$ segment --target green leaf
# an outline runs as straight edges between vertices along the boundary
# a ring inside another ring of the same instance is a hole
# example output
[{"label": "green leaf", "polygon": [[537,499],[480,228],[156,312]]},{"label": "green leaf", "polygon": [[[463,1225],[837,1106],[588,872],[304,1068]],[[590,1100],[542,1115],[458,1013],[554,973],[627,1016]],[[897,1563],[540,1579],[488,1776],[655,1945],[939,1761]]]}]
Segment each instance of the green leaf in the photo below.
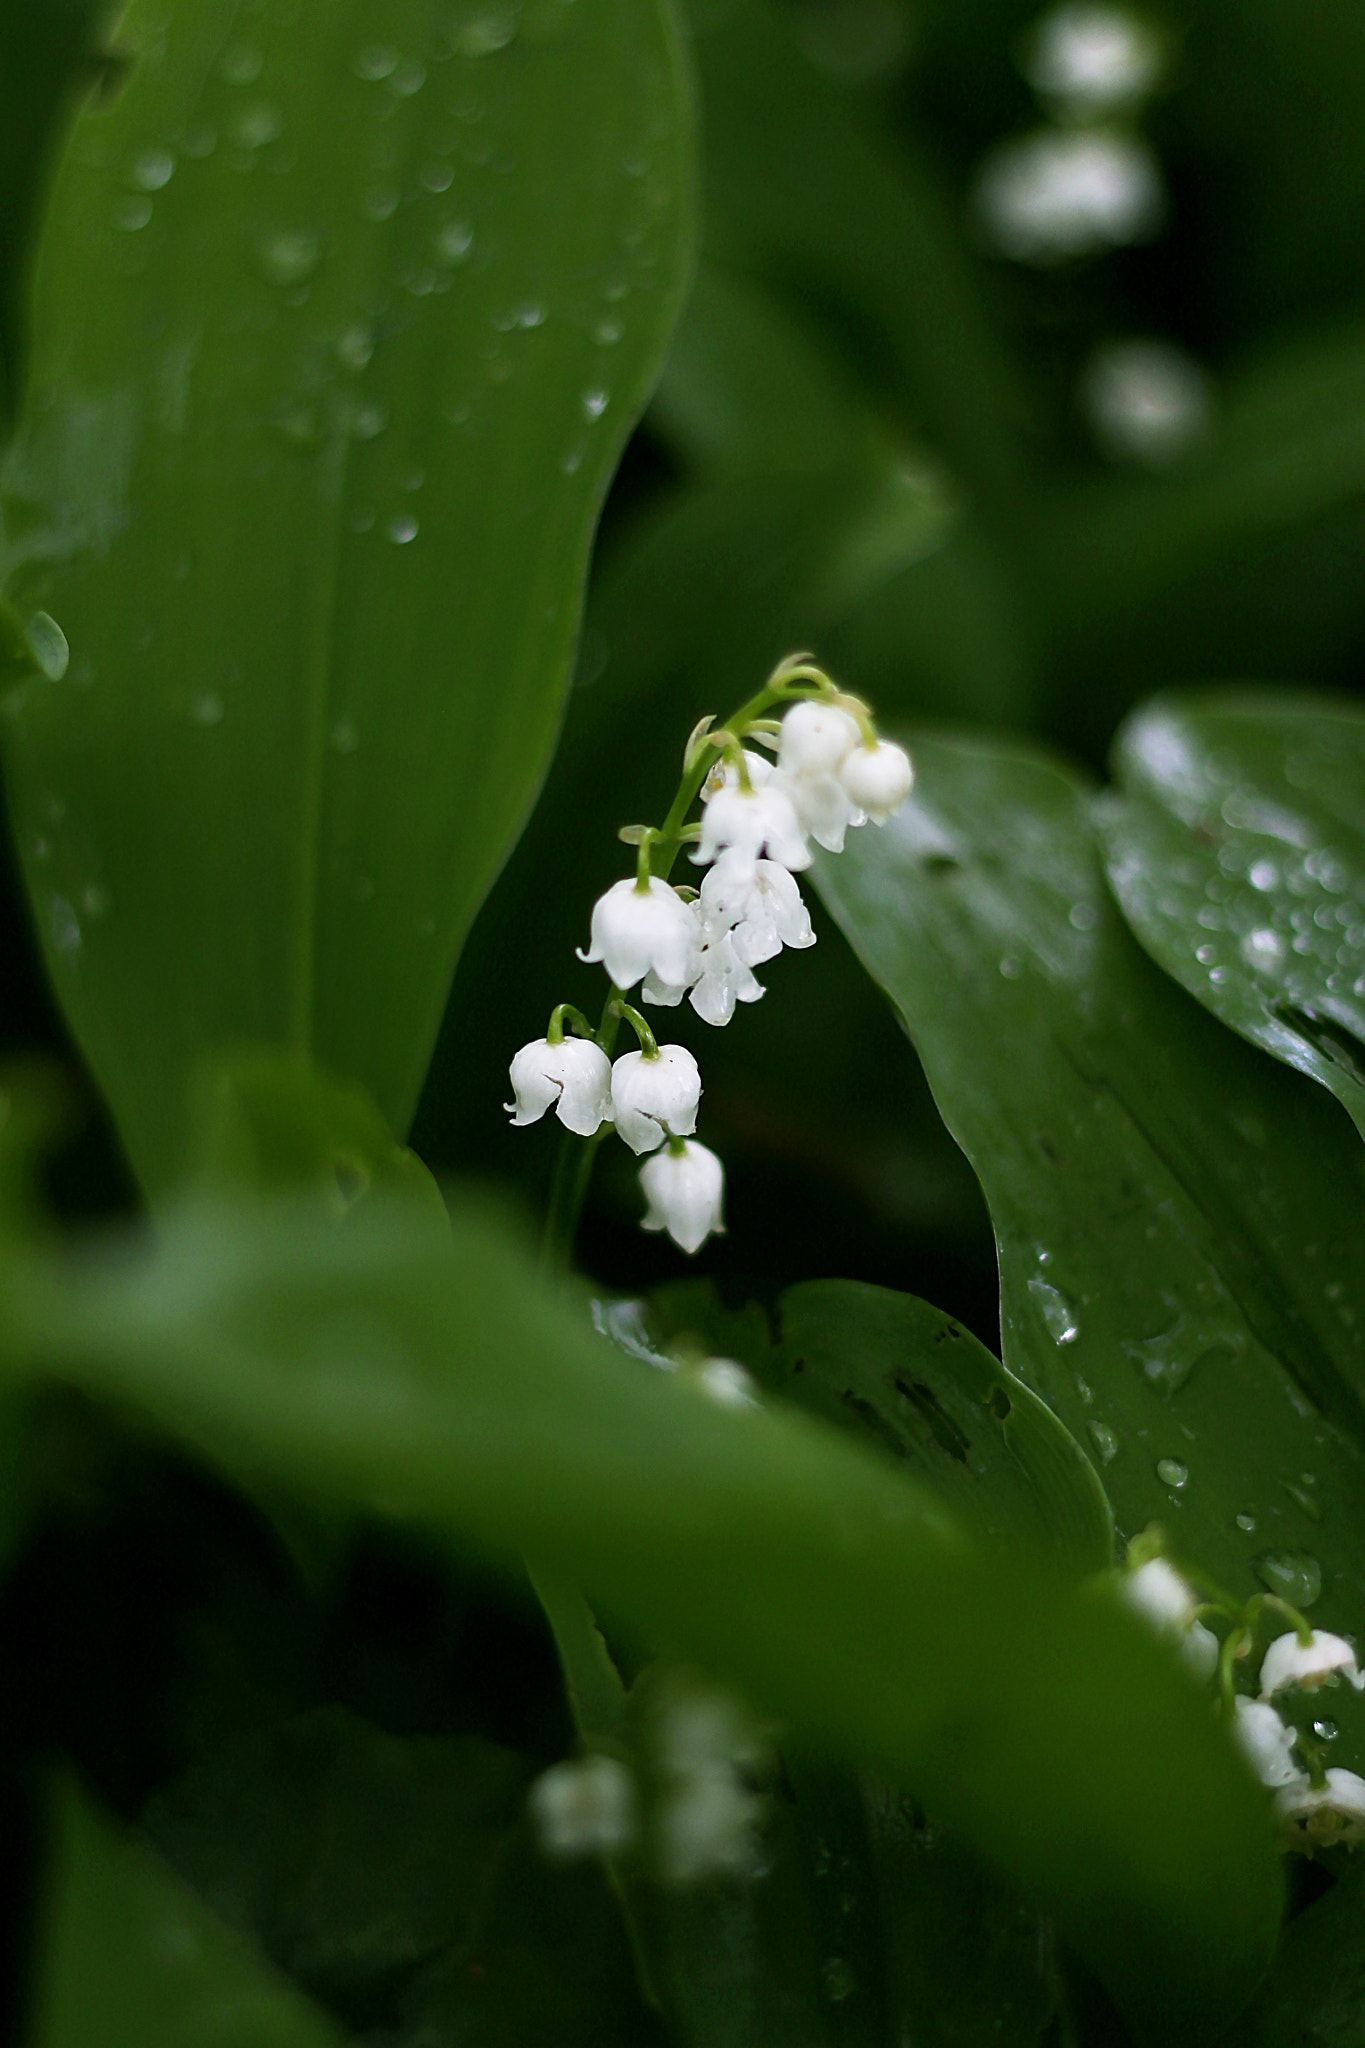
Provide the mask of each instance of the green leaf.
[{"label": "green leaf", "polygon": [[146,1183],[161,1189],[184,1168],[187,1068],[204,1051],[251,1041],[292,1048],[364,1083],[396,1131],[409,1121],[464,934],[523,819],[549,758],[561,710],[592,526],[622,444],[652,385],[680,295],[689,221],[687,98],[667,0],[550,0],[450,13],[423,0],[351,0],[247,19],[231,0],[135,1],[121,31],[137,63],[115,105],[83,116],[58,183],[39,265],[32,402],[7,471],[3,563],[21,614],[39,605],[60,619],[73,649],[67,677],[13,692],[4,737],[14,824],[46,954],[64,1005]]},{"label": "green leaf", "polygon": [[1032,750],[925,739],[916,744],[917,790],[897,819],[855,835],[842,857],[819,860],[819,888],[866,965],[900,1009],[946,1120],[978,1173],[990,1207],[1000,1259],[1004,1357],[1094,1455],[1123,1532],[1165,1522],[1178,1552],[1213,1573],[1241,1600],[1266,1587],[1295,1599],[1330,1629],[1358,1629],[1365,1567],[1365,1295],[1348,1228],[1361,1203],[1360,1149],[1336,1104],[1226,1031],[1151,963],[1132,938],[1105,890],[1090,826],[1088,789],[1066,766]]},{"label": "green leaf", "polygon": [[1365,1134],[1365,718],[1352,706],[1265,692],[1164,698],[1135,714],[1115,741],[1115,772],[1125,794],[1108,799],[1101,813],[1109,877],[1131,927],[1154,959],[1224,1023],[1333,1091]]},{"label": "green leaf", "polygon": [[664,1343],[696,1342],[746,1363],[763,1383],[809,1413],[850,1431],[889,1454],[967,1524],[997,1542],[1021,1542],[1079,1576],[1101,1570],[1112,1562],[1112,1517],[1102,1488],[1085,1453],[1040,1399],[953,1319],[912,1295],[848,1280],[806,1282],[786,1290],[777,1304],[779,1339],[770,1345],[762,1317],[717,1316],[707,1283],[660,1290],[652,1297],[652,1319]]},{"label": "green leaf", "polygon": [[315,2005],[270,1969],[250,1943],[230,1932],[158,1859],[98,1810],[73,1783],[65,1783],[53,1801],[53,1842],[29,2048],[337,2048],[341,2037]]},{"label": "green leaf", "polygon": [[408,1199],[376,1192],[339,1230],[312,1202],[189,1209],[163,1217],[156,1254],[46,1262],[30,1253],[6,1259],[6,1354],[144,1412],[258,1489],[284,1489],[554,1561],[610,1615],[737,1683],[817,1744],[829,1744],[915,1790],[993,1867],[1055,1907],[1066,1931],[1142,2031],[1207,2037],[1254,1983],[1274,1937],[1280,1884],[1263,1802],[1183,1671],[1112,1598],[1079,1589],[1024,1556],[978,1549],[925,1490],[808,1419],[787,1413],[723,1410],[673,1378],[616,1354],[590,1331],[581,1303],[538,1288],[531,1269],[477,1214],[458,1213],[453,1236]]},{"label": "green leaf", "polygon": [[1295,1917],[1287,1927],[1268,1977],[1238,2032],[1249,2048],[1358,2048],[1365,2035],[1365,1948],[1361,1873],[1352,1870],[1334,1887]]}]

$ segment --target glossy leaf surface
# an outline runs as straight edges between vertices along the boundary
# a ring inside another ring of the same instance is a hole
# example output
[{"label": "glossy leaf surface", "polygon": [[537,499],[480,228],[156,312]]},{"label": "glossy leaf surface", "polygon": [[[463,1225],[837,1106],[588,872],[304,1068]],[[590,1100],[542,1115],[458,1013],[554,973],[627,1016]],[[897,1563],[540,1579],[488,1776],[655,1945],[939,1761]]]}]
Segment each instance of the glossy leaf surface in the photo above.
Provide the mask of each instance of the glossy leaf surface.
[{"label": "glossy leaf surface", "polygon": [[1365,720],[1353,706],[1266,693],[1164,699],[1133,716],[1115,742],[1115,770],[1123,792],[1104,803],[1102,817],[1110,880],[1135,933],[1154,959],[1227,1025],[1330,1089],[1365,1133]]},{"label": "glossy leaf surface", "polygon": [[536,790],[558,724],[592,525],[622,442],[652,383],[680,293],[687,223],[687,123],[677,43],[662,0],[540,0],[525,9],[444,10],[418,0],[248,11],[231,0],[181,0],[173,11],[135,3],[121,32],[137,63],[116,103],[83,116],[59,181],[41,255],[31,407],[7,471],[3,565],[21,616],[40,606],[60,618],[73,650],[66,677],[15,692],[5,732],[13,820],[51,971],[144,1181],[163,1186],[184,1164],[184,1074],[203,1050],[247,1040],[292,1047],[363,1081],[397,1130],[410,1118],[462,937]]},{"label": "glossy leaf surface", "polygon": [[1182,2012],[1197,2032],[1240,2000],[1268,1953],[1278,1914],[1278,1873],[1261,1800],[1183,1673],[1115,1603],[1024,1562],[980,1551],[922,1488],[801,1416],[721,1409],[673,1378],[616,1355],[591,1333],[580,1305],[539,1292],[525,1263],[469,1214],[457,1215],[453,1237],[408,1201],[373,1197],[341,1229],[313,1204],[191,1210],[165,1224],[155,1258],[64,1266],[9,1259],[9,1353],[145,1412],[256,1488],[281,1488],[554,1559],[609,1611],[736,1682],[795,1727],[917,1789],[989,1863],[1054,1905],[1066,1930],[1142,2029]]},{"label": "glossy leaf surface", "polygon": [[34,2016],[25,2048],[338,2048],[342,2038],[319,2008],[270,1967],[252,1944],[220,1922],[161,1860],[102,1813],[73,1785],[62,1786],[53,1807],[53,1834]]},{"label": "glossy leaf surface", "polygon": [[870,970],[901,1010],[945,1117],[982,1180],[998,1240],[1005,1358],[1092,1452],[1125,1535],[1156,1519],[1169,1527],[1177,1551],[1211,1572],[1241,1600],[1264,1588],[1310,1606],[1315,1623],[1343,1631],[1358,1627],[1365,1560],[1365,1462],[1359,1449],[1365,1393],[1365,1306],[1355,1245],[1363,1203],[1358,1144],[1338,1105],[1227,1032],[1149,961],[1129,933],[1105,888],[1090,826],[1088,789],[1060,763],[1038,753],[923,738],[916,746],[917,789],[898,819],[857,834],[842,856],[819,862],[820,889]]}]

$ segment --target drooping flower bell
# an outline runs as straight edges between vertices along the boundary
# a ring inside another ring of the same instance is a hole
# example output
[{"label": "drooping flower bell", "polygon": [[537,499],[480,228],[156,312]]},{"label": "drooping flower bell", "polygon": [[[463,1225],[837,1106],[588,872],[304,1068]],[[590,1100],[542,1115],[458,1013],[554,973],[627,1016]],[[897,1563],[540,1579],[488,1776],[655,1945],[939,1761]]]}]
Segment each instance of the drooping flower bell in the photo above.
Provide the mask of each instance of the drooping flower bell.
[{"label": "drooping flower bell", "polygon": [[1218,1664],[1219,1648],[1217,1636],[1194,1617],[1199,1596],[1164,1558],[1154,1557],[1119,1580],[1120,1597],[1177,1647],[1186,1663],[1200,1679],[1210,1677]]},{"label": "drooping flower bell", "polygon": [[1365,1675],[1359,1670],[1354,1649],[1343,1637],[1315,1629],[1305,1645],[1292,1630],[1278,1637],[1266,1649],[1260,1672],[1261,1695],[1266,1699],[1288,1688],[1310,1690],[1338,1678],[1344,1678],[1356,1691],[1365,1688]]},{"label": "drooping flower bell", "polygon": [[877,824],[882,825],[908,796],[913,785],[913,769],[907,752],[894,742],[882,740],[869,745],[859,745],[846,756],[839,770],[839,779],[851,802]]},{"label": "drooping flower bell", "polygon": [[701,971],[689,995],[691,1006],[704,1021],[714,1026],[723,1026],[729,1023],[738,1002],[750,1003],[759,1000],[765,992],[747,963],[740,958],[731,931],[720,930],[707,935],[701,954]]},{"label": "drooping flower bell", "polygon": [[1297,1733],[1267,1701],[1238,1697],[1234,1703],[1233,1737],[1238,1747],[1262,1784],[1272,1788],[1280,1788],[1302,1780],[1304,1775],[1292,1756]]},{"label": "drooping flower bell", "polygon": [[1274,1815],[1291,1842],[1311,1854],[1314,1848],[1344,1844],[1351,1847],[1365,1839],[1365,1779],[1339,1766],[1326,1771],[1324,1785],[1314,1786],[1306,1780],[1277,1791],[1273,1803]]},{"label": "drooping flower bell", "polygon": [[543,1038],[524,1045],[512,1059],[509,1074],[515,1103],[504,1105],[516,1126],[537,1122],[551,1107],[565,1127],[579,1136],[589,1137],[613,1117],[610,1061],[592,1040],[568,1037],[556,1044]]},{"label": "drooping flower bell", "polygon": [[612,1756],[595,1753],[553,1765],[532,1784],[529,1795],[530,1812],[542,1847],[549,1855],[567,1858],[598,1853],[610,1854],[630,1846],[636,1831],[636,1808],[634,1780],[625,1765]]},{"label": "drooping flower bell", "polygon": [[637,1155],[654,1151],[670,1136],[685,1137],[694,1131],[701,1090],[700,1072],[693,1054],[681,1045],[661,1045],[652,1057],[643,1051],[632,1051],[615,1060],[611,1070],[611,1095],[618,1133]]},{"label": "drooping flower bell", "polygon": [[777,956],[783,948],[804,949],[814,944],[816,937],[797,883],[787,869],[773,861],[760,859],[751,875],[744,863],[734,863],[728,853],[723,853],[705,876],[700,895],[702,926],[707,932],[729,930],[737,960],[752,969]]},{"label": "drooping flower bell", "polygon": [[742,788],[736,769],[727,766],[718,785],[706,798],[702,815],[699,845],[692,857],[695,864],[710,864],[723,849],[729,849],[736,863],[746,859],[751,869],[766,848],[769,858],[792,870],[810,866],[811,857],[802,825],[787,785],[765,757],[746,750],[744,759],[749,788]]},{"label": "drooping flower bell", "polygon": [[700,928],[692,910],[664,880],[651,876],[645,889],[629,878],[616,883],[599,898],[592,912],[590,948],[577,956],[587,963],[601,962],[616,987],[625,991],[650,974],[662,985],[686,989],[699,971]]},{"label": "drooping flower bell", "polygon": [[683,1251],[694,1254],[710,1234],[722,1232],[723,1167],[717,1155],[691,1138],[670,1145],[647,1159],[640,1172],[641,1184],[649,1205],[642,1228],[652,1231],[667,1231]]}]

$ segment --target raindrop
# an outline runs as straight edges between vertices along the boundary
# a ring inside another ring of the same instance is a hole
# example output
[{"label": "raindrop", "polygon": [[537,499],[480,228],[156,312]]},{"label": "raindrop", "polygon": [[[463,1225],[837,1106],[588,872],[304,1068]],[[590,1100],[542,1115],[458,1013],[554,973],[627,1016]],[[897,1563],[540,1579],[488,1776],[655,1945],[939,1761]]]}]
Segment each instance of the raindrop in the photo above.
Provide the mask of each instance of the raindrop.
[{"label": "raindrop", "polygon": [[49,903],[49,928],[54,952],[62,957],[70,957],[79,951],[82,940],[80,925],[72,905],[62,896],[54,894]]},{"label": "raindrop", "polygon": [[69,646],[63,630],[49,614],[40,611],[31,616],[26,628],[26,636],[29,650],[43,675],[50,681],[59,681],[66,673],[70,658]]},{"label": "raindrop", "polygon": [[411,542],[417,535],[419,528],[419,521],[411,514],[397,514],[390,518],[387,528],[388,536],[394,543],[402,545]]},{"label": "raindrop", "polygon": [[114,207],[112,221],[115,228],[124,232],[135,232],[145,227],[152,220],[153,208],[150,198],[138,196],[121,198]]},{"label": "raindrop", "polygon": [[220,77],[231,84],[250,84],[260,76],[264,61],[263,53],[258,46],[248,42],[242,42],[229,47],[220,60],[218,68]]},{"label": "raindrop", "polygon": [[496,53],[511,43],[516,34],[516,24],[508,15],[500,12],[490,12],[450,28],[448,39],[453,54],[468,57],[480,57]]},{"label": "raindrop", "polygon": [[129,173],[129,183],[142,192],[153,192],[161,189],[169,183],[174,171],[174,160],[170,153],[163,149],[151,149],[142,153],[134,160]]},{"label": "raindrop", "polygon": [[44,836],[38,836],[33,840],[31,852],[33,860],[39,863],[47,862],[51,855],[51,844]]},{"label": "raindrop", "polygon": [[1068,920],[1071,926],[1078,931],[1084,932],[1093,929],[1097,921],[1098,913],[1095,906],[1090,902],[1080,901],[1071,906],[1068,916]]},{"label": "raindrop", "polygon": [[357,438],[369,440],[378,437],[386,428],[389,416],[387,407],[382,402],[372,401],[357,407],[352,419],[352,431]]},{"label": "raindrop", "polygon": [[296,285],[310,277],[317,268],[321,252],[320,238],[308,229],[279,230],[264,238],[259,246],[261,259],[268,276],[273,282],[282,286]]},{"label": "raindrop", "polygon": [[336,351],[338,359],[345,368],[359,372],[369,364],[374,352],[374,338],[372,329],[364,322],[356,322],[345,330],[337,340]]},{"label": "raindrop", "polygon": [[352,61],[352,69],[359,78],[368,82],[378,82],[390,77],[399,66],[399,52],[387,46],[371,45],[358,52]]},{"label": "raindrop", "polygon": [[836,1956],[826,1960],[821,1970],[826,1994],[833,2003],[842,2003],[852,1996],[856,1988],[856,1980],[850,1967],[844,1958]]},{"label": "raindrop", "polygon": [[421,174],[421,183],[426,190],[434,194],[442,193],[448,190],[453,181],[454,174],[453,167],[446,161],[433,161],[424,168]]},{"label": "raindrop", "polygon": [[444,265],[452,267],[465,261],[471,252],[474,237],[472,229],[466,222],[453,220],[445,223],[435,236],[435,252],[437,260]]},{"label": "raindrop", "polygon": [[89,884],[83,891],[81,898],[81,906],[86,915],[92,919],[99,919],[106,915],[111,904],[108,890],[99,883]]},{"label": "raindrop", "polygon": [[1073,1307],[1065,1295],[1050,1283],[1034,1277],[1028,1283],[1028,1291],[1039,1311],[1049,1335],[1059,1345],[1073,1341],[1080,1331]]},{"label": "raindrop", "polygon": [[1284,1490],[1289,1496],[1312,1521],[1322,1522],[1322,1509],[1319,1503],[1307,1489],[1292,1482],[1282,1480],[1281,1484]]},{"label": "raindrop", "polygon": [[183,154],[197,160],[201,160],[211,156],[217,144],[217,134],[215,129],[207,123],[199,123],[186,131],[181,145]]},{"label": "raindrop", "polygon": [[585,418],[590,421],[595,421],[600,418],[608,406],[610,394],[603,388],[595,388],[587,391],[582,395],[581,408]]},{"label": "raindrop", "polygon": [[1269,970],[1279,966],[1283,960],[1286,948],[1284,938],[1270,927],[1262,927],[1247,933],[1242,939],[1240,948],[1243,959],[1253,969]]},{"label": "raindrop", "polygon": [[232,135],[240,147],[250,150],[259,149],[278,139],[284,128],[284,118],[278,107],[266,102],[256,102],[242,110],[233,124]]},{"label": "raindrop", "polygon": [[1243,1512],[1237,1514],[1235,1518],[1236,1527],[1245,1533],[1254,1533],[1256,1526],[1256,1518],[1250,1513]]},{"label": "raindrop", "polygon": [[332,747],[340,754],[347,755],[354,752],[358,744],[358,736],[354,724],[348,719],[339,720],[333,727],[330,736]]},{"label": "raindrop", "polygon": [[1157,1461],[1156,1468],[1157,1475],[1164,1485],[1175,1490],[1183,1489],[1189,1477],[1188,1467],[1180,1460],[1169,1457],[1164,1457]]},{"label": "raindrop", "polygon": [[372,530],[376,521],[376,514],[373,508],[363,507],[357,509],[352,515],[349,523],[351,531],[357,535],[366,533]]},{"label": "raindrop", "polygon": [[190,714],[195,723],[205,727],[212,727],[220,724],[224,716],[224,708],[221,698],[210,691],[201,694],[195,698],[190,707]]},{"label": "raindrop", "polygon": [[1022,973],[1022,964],[1016,956],[1006,955],[999,960],[999,973],[1008,980],[1018,980]]},{"label": "raindrop", "polygon": [[426,66],[418,59],[411,59],[403,63],[394,73],[390,81],[389,90],[398,97],[412,97],[421,90],[426,80]]},{"label": "raindrop", "polygon": [[1325,1718],[1315,1719],[1312,1724],[1314,1734],[1322,1741],[1329,1742],[1335,1739],[1339,1731],[1337,1723],[1331,1719]]},{"label": "raindrop", "polygon": [[397,210],[401,196],[397,187],[392,185],[373,187],[363,198],[362,209],[364,216],[372,222],[381,223],[390,219]]},{"label": "raindrop", "polygon": [[595,339],[600,344],[606,346],[618,343],[622,335],[622,324],[619,320],[607,318],[599,322],[595,331]]},{"label": "raindrop", "polygon": [[559,465],[562,473],[569,476],[575,475],[581,465],[585,449],[581,445],[567,451],[561,458]]},{"label": "raindrop", "polygon": [[414,492],[422,488],[425,480],[425,472],[421,467],[413,466],[405,470],[399,479],[401,488],[410,492]]},{"label": "raindrop", "polygon": [[1114,1430],[1102,1422],[1095,1420],[1087,1422],[1087,1430],[1094,1444],[1102,1463],[1107,1466],[1117,1455],[1120,1448],[1120,1441]]},{"label": "raindrop", "polygon": [[1253,1568],[1267,1590],[1283,1598],[1293,1605],[1303,1609],[1315,1603],[1322,1590],[1321,1568],[1317,1559],[1305,1552],[1274,1551],[1261,1554],[1253,1562]]}]

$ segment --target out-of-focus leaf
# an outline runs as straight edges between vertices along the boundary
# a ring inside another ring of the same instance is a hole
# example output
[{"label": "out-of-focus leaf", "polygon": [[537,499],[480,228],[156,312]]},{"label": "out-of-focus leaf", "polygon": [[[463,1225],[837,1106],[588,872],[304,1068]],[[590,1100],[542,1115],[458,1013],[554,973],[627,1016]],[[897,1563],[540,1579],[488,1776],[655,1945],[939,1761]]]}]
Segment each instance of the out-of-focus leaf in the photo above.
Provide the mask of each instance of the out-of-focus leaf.
[{"label": "out-of-focus leaf", "polygon": [[789,1287],[777,1303],[778,1337],[771,1345],[761,1313],[740,1319],[719,1310],[711,1288],[690,1283],[655,1291],[651,1318],[663,1343],[699,1343],[745,1363],[766,1387],[890,1454],[966,1523],[1000,1543],[1021,1542],[1079,1576],[1104,1569],[1112,1560],[1112,1516],[1093,1467],[1079,1445],[1040,1399],[954,1320],[913,1295],[848,1281],[822,1280]]},{"label": "out-of-focus leaf", "polygon": [[1135,933],[1156,961],[1228,1026],[1332,1090],[1365,1132],[1365,720],[1354,707],[1276,693],[1167,698],[1136,713],[1115,742],[1115,772],[1125,794],[1106,799],[1101,814],[1110,882]]},{"label": "out-of-focus leaf", "polygon": [[315,2004],[273,1971],[249,1941],[228,1930],[145,1845],[124,1834],[72,1784],[65,1784],[54,1799],[51,1858],[28,2048],[338,2048],[342,2037]]},{"label": "out-of-focus leaf", "polygon": [[1289,1922],[1261,1991],[1239,2026],[1239,2038],[1250,2048],[1358,2048],[1365,2035],[1365,1894],[1360,1873],[1350,1869],[1337,1885]]},{"label": "out-of-focus leaf", "polygon": [[993,1866],[1043,1897],[1140,2028],[1210,2030],[1254,1982],[1274,1934],[1280,1885],[1262,1801],[1181,1670],[1113,1600],[1080,1591],[1040,1567],[978,1548],[925,1490],[802,1416],[722,1409],[668,1376],[617,1355],[590,1331],[580,1306],[538,1288],[528,1265],[473,1215],[460,1215],[453,1237],[408,1200],[375,1195],[339,1230],[310,1203],[190,1209],[164,1217],[155,1256],[60,1264],[8,1259],[6,1355],[143,1410],[255,1486],[281,1487],[553,1559],[611,1613],[743,1686],[763,1708],[914,1788]]},{"label": "out-of-focus leaf", "polygon": [[868,967],[901,1010],[947,1121],[981,1177],[1000,1249],[1004,1357],[1093,1453],[1125,1534],[1156,1518],[1169,1526],[1177,1550],[1219,1577],[1239,1599],[1269,1587],[1339,1631],[1359,1628],[1365,1563],[1365,1305],[1352,1234],[1363,1202],[1359,1145],[1336,1103],[1231,1035],[1154,966],[1133,940],[1105,889],[1089,821],[1089,791],[1066,767],[1039,753],[925,738],[916,746],[917,790],[896,820],[859,832],[841,857],[819,861],[819,887]]},{"label": "out-of-focus leaf", "polygon": [[276,1964],[342,2021],[350,2034],[401,2048],[440,2037],[478,2048],[515,2048],[544,2037],[576,2045],[653,2042],[656,2028],[641,2002],[616,1908],[597,1865],[549,1865],[534,1843],[525,1804],[533,1764],[478,1738],[399,1738],[382,1734],[343,1709],[327,1709],[239,1737],[196,1763],[155,1796],[143,1819],[150,1838],[228,1923],[248,1931]]},{"label": "out-of-focus leaf", "polygon": [[205,1050],[248,1040],[297,1049],[363,1081],[398,1131],[411,1115],[462,938],[540,782],[558,722],[593,522],[624,438],[652,385],[680,294],[688,231],[688,118],[679,46],[665,0],[441,12],[421,0],[357,0],[248,18],[230,0],[134,1],[121,30],[137,64],[115,106],[82,117],[57,186],[39,265],[32,398],[6,473],[4,564],[22,614],[37,604],[59,616],[73,650],[67,675],[14,692],[4,733],[14,825],[47,956],[63,1001],[145,1182],[163,1188],[185,1164],[185,1072]]}]

